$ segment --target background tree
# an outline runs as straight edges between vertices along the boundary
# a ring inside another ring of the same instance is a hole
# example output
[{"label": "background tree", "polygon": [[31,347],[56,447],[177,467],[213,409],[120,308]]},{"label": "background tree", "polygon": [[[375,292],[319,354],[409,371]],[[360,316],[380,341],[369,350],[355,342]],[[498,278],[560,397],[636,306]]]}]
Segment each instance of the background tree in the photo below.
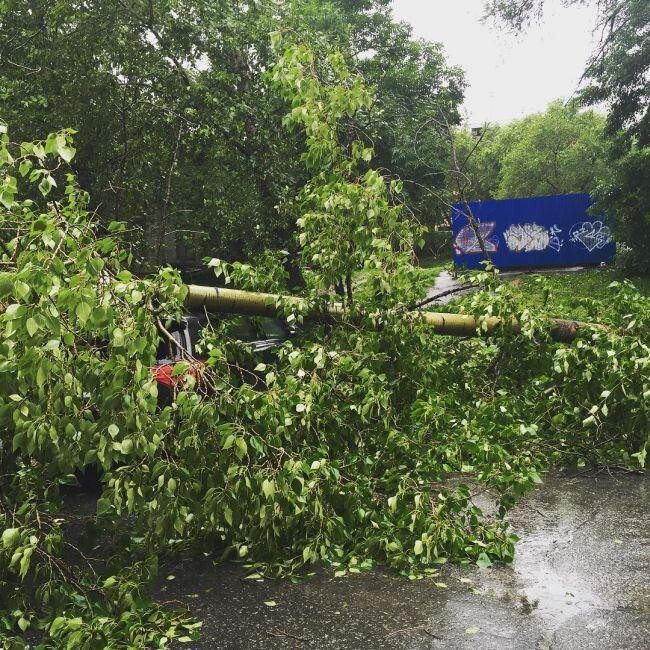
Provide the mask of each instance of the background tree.
[{"label": "background tree", "polygon": [[502,127],[487,127],[479,143],[476,136],[464,130],[456,132],[456,144],[462,158],[466,157],[477,147],[469,158],[467,174],[471,181],[469,188],[470,198],[476,200],[583,192],[592,191],[605,174],[609,145],[604,135],[605,119],[593,111],[581,111],[575,102],[565,105],[559,100],[549,105],[545,112],[531,115]]},{"label": "background tree", "polygon": [[460,123],[459,107],[463,100],[464,79],[461,69],[447,67],[441,45],[411,38],[411,27],[384,19],[379,38],[368,44],[366,55],[359,60],[358,66],[363,75],[376,89],[376,101],[369,112],[366,123],[360,126],[369,136],[369,144],[374,144],[377,165],[404,180],[404,202],[415,216],[425,224],[435,223],[447,216],[447,210],[441,198],[446,188],[444,172],[449,164],[449,150],[446,140],[430,120],[444,117],[453,125]]},{"label": "background tree", "polygon": [[[283,102],[264,76],[271,65],[269,33],[281,26],[293,29],[318,50],[340,49],[352,68],[359,68],[369,85],[378,87],[377,103],[362,122],[349,121],[349,142],[361,131],[382,150],[381,163],[394,174],[421,181],[431,167],[441,166],[445,152],[436,146],[435,135],[427,134],[427,152],[416,165],[408,153],[424,115],[442,105],[455,116],[463,94],[460,71],[448,68],[439,46],[412,40],[410,28],[393,21],[387,0],[272,1],[180,0],[31,0],[0,3],[0,80],[3,90],[3,115],[18,138],[29,140],[44,132],[72,126],[78,133],[74,166],[83,187],[89,190],[101,220],[125,219],[134,230],[133,242],[140,242],[141,260],[153,264],[169,261],[196,260],[208,252],[231,258],[245,258],[266,248],[292,248],[295,214],[275,208],[307,180],[298,164],[303,145],[282,129]],[[427,219],[432,211],[430,204],[415,203]]]},{"label": "background tree", "polygon": [[620,244],[617,250],[617,262],[622,271],[628,274],[650,274],[650,146],[641,146],[633,143],[621,156],[614,155],[606,176],[596,189],[597,206],[615,217],[614,223]]},{"label": "background tree", "polygon": [[[588,104],[603,102],[608,106],[607,133],[617,141],[611,152],[608,177],[596,193],[600,200],[599,207],[611,215],[619,237],[633,249],[629,259],[635,271],[650,272],[650,206],[647,200],[647,149],[650,144],[650,39],[648,33],[650,22],[650,4],[645,0],[565,0],[565,4],[596,4],[598,11],[598,21],[596,27],[600,34],[599,42],[589,61],[583,76],[584,86],[579,99]],[[495,18],[517,30],[521,29],[542,15],[545,0],[489,0],[486,4],[486,15]]]},{"label": "background tree", "polygon": [[511,147],[516,134],[526,122],[526,118],[506,126],[492,125],[485,125],[479,134],[463,127],[455,132],[455,144],[460,160],[466,160],[466,172],[469,182],[467,189],[469,200],[489,200],[497,198],[503,161],[506,153]]},{"label": "background tree", "polygon": [[[591,191],[603,175],[606,164],[608,144],[603,134],[605,119],[592,111],[580,112],[575,104],[564,106],[560,101],[552,103],[544,113],[530,116],[522,123],[512,126],[518,137],[509,139],[505,145],[497,197],[544,195]],[[502,137],[507,140],[509,133]]]}]

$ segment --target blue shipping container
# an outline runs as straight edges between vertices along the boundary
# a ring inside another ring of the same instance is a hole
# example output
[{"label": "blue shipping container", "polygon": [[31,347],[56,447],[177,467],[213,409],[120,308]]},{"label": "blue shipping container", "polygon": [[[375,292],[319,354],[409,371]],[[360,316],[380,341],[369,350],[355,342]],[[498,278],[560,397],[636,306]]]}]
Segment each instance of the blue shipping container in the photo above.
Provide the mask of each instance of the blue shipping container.
[{"label": "blue shipping container", "polygon": [[[468,204],[479,225],[479,229],[492,263],[499,268],[535,267],[589,265],[611,261],[615,254],[615,244],[612,233],[603,216],[595,217],[586,213],[592,202],[588,194],[561,195],[476,202]],[[455,265],[470,268],[480,268],[484,257],[475,233],[466,216],[467,209],[463,203],[452,206],[452,245]]]}]

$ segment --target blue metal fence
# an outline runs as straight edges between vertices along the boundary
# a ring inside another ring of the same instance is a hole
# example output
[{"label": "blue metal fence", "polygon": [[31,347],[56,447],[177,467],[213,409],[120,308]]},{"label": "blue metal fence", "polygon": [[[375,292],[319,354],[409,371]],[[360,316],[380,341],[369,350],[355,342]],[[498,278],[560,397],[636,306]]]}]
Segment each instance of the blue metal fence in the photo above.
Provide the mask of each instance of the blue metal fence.
[{"label": "blue metal fence", "polygon": [[[612,233],[603,216],[595,217],[586,213],[592,202],[589,194],[569,194],[562,195],[475,202],[468,204],[479,225],[479,230],[490,258],[496,267],[503,268],[586,265],[610,261],[615,255],[615,245]],[[452,246],[455,265],[479,269],[484,257],[475,233],[467,218],[467,208],[463,203],[452,206]]]}]

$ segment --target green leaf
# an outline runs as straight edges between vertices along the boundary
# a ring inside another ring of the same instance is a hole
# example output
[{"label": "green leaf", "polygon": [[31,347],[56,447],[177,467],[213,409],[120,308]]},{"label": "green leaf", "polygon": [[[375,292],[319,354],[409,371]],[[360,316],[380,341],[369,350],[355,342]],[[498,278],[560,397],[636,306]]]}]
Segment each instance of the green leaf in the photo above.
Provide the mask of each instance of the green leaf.
[{"label": "green leaf", "polygon": [[[11,319],[20,317],[19,311],[21,311],[21,307],[24,308],[21,304],[17,303],[12,303],[6,307],[4,313],[5,319]],[[13,290],[13,282],[12,284],[12,288],[9,290]]]},{"label": "green leaf", "polygon": [[118,327],[113,330],[113,345],[116,347],[123,347],[125,340],[125,336],[123,330]]},{"label": "green leaf", "polygon": [[31,317],[27,319],[25,326],[30,337],[36,334],[40,328],[36,320]]},{"label": "green leaf", "polygon": [[20,528],[8,528],[3,531],[1,539],[2,539],[3,548],[8,549],[12,548],[19,542],[20,538]]},{"label": "green leaf", "polygon": [[0,192],[0,202],[5,208],[9,209],[13,206],[15,202],[14,198],[15,194],[6,190]]},{"label": "green leaf", "polygon": [[262,489],[263,493],[267,498],[272,497],[275,493],[275,482],[271,480],[265,479],[262,484]]},{"label": "green leaf", "polygon": [[647,450],[647,446],[645,443],[640,451],[630,455],[631,457],[636,458],[640,467],[644,469],[646,464]]},{"label": "green leaf", "polygon": [[33,165],[33,163],[28,159],[24,159],[19,166],[19,172],[23,178],[24,177],[29,173]]},{"label": "green leaf", "polygon": [[74,156],[76,152],[75,148],[68,145],[58,146],[58,153],[65,162],[69,163]]},{"label": "green leaf", "polygon": [[240,460],[246,455],[248,448],[246,441],[243,437],[238,437],[235,442],[237,450],[236,455]]},{"label": "green leaf", "polygon": [[60,616],[55,618],[50,626],[49,631],[50,636],[54,637],[57,633],[66,623],[68,619],[65,617]]},{"label": "green leaf", "polygon": [[38,186],[39,189],[43,196],[47,196],[52,188],[56,186],[55,180],[49,175],[43,175],[42,179]]},{"label": "green leaf", "polygon": [[46,139],[45,146],[44,150],[46,154],[56,154],[58,149],[58,135],[55,133],[50,133]]},{"label": "green leaf", "polygon": [[185,373],[192,365],[186,361],[182,361],[175,364],[172,370],[172,377],[176,377]]},{"label": "green leaf", "polygon": [[31,561],[31,556],[33,551],[33,547],[29,547],[24,550],[20,563],[19,574],[21,578],[25,577],[29,569]]},{"label": "green leaf", "polygon": [[487,568],[492,566],[492,562],[489,557],[485,552],[482,552],[476,561],[476,565],[481,568]]},{"label": "green leaf", "polygon": [[82,324],[86,322],[92,313],[92,309],[89,303],[81,302],[76,305],[75,312],[77,317]]}]

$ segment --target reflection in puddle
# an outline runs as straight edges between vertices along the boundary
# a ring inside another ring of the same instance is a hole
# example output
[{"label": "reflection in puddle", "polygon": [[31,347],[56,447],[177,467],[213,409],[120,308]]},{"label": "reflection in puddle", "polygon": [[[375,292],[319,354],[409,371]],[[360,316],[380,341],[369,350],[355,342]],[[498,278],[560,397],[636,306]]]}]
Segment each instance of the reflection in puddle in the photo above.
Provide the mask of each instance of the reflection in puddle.
[{"label": "reflection in puddle", "polygon": [[[553,531],[546,530],[528,535],[519,545],[513,568],[517,575],[517,580],[521,585],[521,590],[534,611],[559,625],[575,615],[593,609],[607,607],[606,603],[582,582],[577,574],[569,570],[555,557],[562,552],[560,545],[564,543],[558,539],[559,533],[553,535]],[[559,569],[554,567],[559,564]]]}]

